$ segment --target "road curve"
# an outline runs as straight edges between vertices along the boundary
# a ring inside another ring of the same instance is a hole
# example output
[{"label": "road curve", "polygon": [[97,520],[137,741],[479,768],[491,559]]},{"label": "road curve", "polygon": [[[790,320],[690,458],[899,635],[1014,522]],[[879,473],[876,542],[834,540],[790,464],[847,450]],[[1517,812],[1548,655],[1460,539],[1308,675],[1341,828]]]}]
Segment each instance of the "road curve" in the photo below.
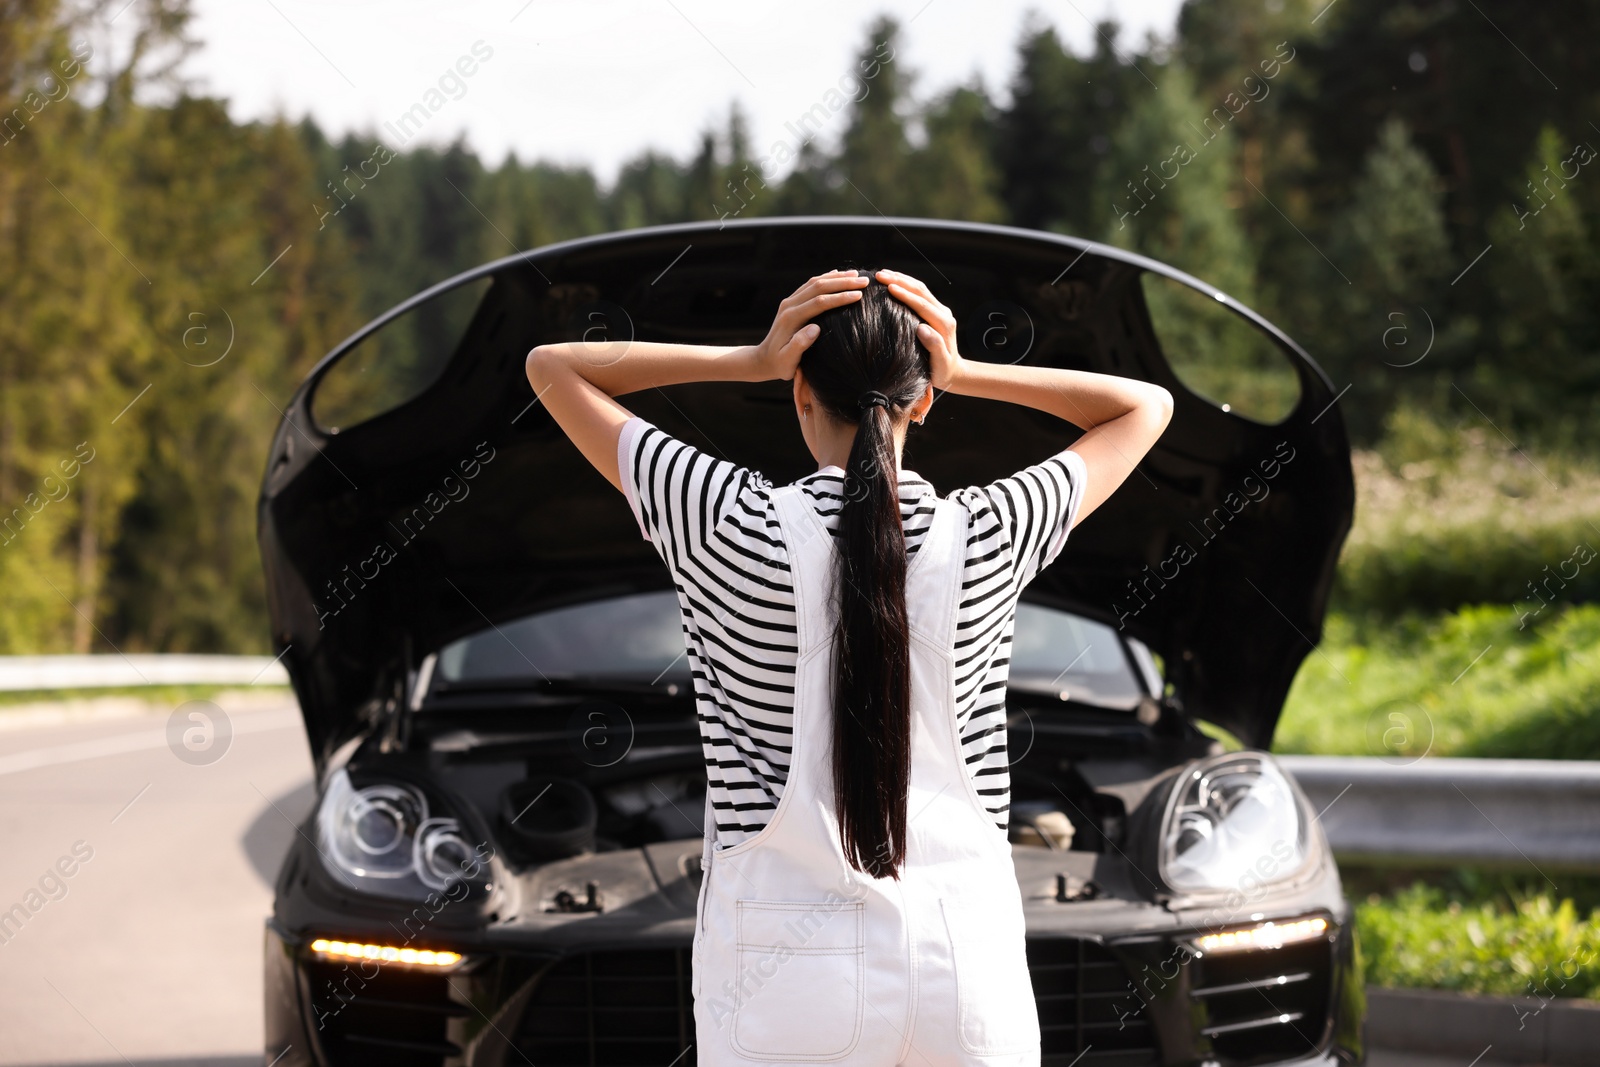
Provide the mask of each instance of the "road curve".
[{"label": "road curve", "polygon": [[309,753],[293,698],[271,698],[267,707],[259,695],[246,705],[219,698],[232,733],[223,751],[218,723],[188,717],[207,708],[188,706],[169,731],[169,712],[86,715],[0,709],[0,997],[0,1065],[126,1064],[241,1067],[262,1062],[261,929],[271,905],[271,877],[312,797]]}]

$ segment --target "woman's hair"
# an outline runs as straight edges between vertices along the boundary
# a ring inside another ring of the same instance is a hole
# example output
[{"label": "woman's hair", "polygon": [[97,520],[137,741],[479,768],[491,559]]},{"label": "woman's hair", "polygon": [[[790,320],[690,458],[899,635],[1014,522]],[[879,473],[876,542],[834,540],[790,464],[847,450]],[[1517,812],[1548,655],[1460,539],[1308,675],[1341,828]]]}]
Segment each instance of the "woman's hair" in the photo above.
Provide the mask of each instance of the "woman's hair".
[{"label": "woman's hair", "polygon": [[835,801],[847,862],[874,877],[897,877],[905,856],[911,743],[909,637],[905,596],[907,561],[898,494],[898,469],[891,428],[930,385],[929,355],[915,336],[920,317],[867,271],[870,280],[860,299],[817,314],[819,334],[800,359],[800,368],[817,401],[833,419],[858,425],[848,462],[837,539],[837,568],[833,591],[835,608],[832,763]]}]

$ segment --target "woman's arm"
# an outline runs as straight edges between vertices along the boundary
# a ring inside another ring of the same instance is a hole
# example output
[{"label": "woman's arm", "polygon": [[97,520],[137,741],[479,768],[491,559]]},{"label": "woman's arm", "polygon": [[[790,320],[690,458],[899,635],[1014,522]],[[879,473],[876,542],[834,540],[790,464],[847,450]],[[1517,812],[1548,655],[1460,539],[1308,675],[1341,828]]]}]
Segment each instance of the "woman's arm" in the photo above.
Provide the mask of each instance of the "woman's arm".
[{"label": "woman's arm", "polygon": [[878,278],[889,285],[891,293],[918,312],[924,320],[918,335],[930,352],[934,387],[943,391],[1016,403],[1048,412],[1087,431],[1070,448],[1082,458],[1089,473],[1077,515],[1079,522],[1107,499],[1132,472],[1169,423],[1174,405],[1169,391],[1152,383],[1111,375],[1066,369],[972,362],[962,358],[956,347],[956,322],[949,309],[933,297],[925,284],[910,276],[887,270],[878,272]]},{"label": "woman's arm", "polygon": [[834,271],[812,278],[782,302],[768,335],[760,344],[744,346],[710,346],[632,341],[570,342],[536,346],[526,358],[526,373],[536,395],[580,451],[617,489],[622,489],[617,453],[619,434],[633,414],[612,397],[653,387],[701,381],[761,381],[790,377],[818,331],[805,323],[823,310],[856,300],[869,280],[850,272]]},{"label": "woman's arm", "polygon": [[534,347],[526,359],[526,373],[537,397],[587,460],[620,491],[622,487],[617,451],[622,428],[633,413],[611,397],[651,387],[696,381],[748,380],[752,370],[749,347],[732,347],[611,341],[602,343],[568,342]]}]

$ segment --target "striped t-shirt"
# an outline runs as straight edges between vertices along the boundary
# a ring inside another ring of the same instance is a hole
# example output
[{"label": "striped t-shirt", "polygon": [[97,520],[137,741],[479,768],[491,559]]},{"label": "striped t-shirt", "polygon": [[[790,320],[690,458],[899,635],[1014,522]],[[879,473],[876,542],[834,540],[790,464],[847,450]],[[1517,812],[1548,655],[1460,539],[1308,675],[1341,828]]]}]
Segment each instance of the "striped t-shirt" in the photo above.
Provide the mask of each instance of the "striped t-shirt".
[{"label": "striped t-shirt", "polygon": [[[620,478],[642,532],[669,566],[679,598],[718,841],[730,848],[766,827],[783,793],[791,750],[797,623],[787,555],[771,498],[772,484],[760,473],[704,453],[637,416],[624,425],[619,445]],[[1002,833],[1008,829],[1010,788],[1005,699],[1016,605],[1023,587],[1058,556],[1077,515],[1087,471],[1079,454],[1066,450],[1004,479],[950,493],[969,513],[962,591],[955,638],[957,716],[961,750],[977,791]],[[899,471],[899,496],[908,554],[913,559],[931,525],[935,490],[915,472]],[[831,465],[798,481],[827,529],[836,535],[845,471]]]}]

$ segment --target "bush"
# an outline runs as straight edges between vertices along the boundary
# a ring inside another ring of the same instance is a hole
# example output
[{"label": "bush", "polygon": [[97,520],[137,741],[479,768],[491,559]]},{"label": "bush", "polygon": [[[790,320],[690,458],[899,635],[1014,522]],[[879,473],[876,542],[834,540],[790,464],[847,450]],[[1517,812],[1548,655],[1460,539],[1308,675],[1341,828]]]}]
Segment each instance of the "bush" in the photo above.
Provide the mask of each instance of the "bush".
[{"label": "bush", "polygon": [[1554,996],[1600,998],[1600,907],[1582,920],[1572,899],[1555,900],[1547,893],[1520,895],[1507,905],[1490,900],[1462,902],[1437,887],[1419,882],[1387,898],[1374,894],[1356,908],[1357,928],[1370,984],[1389,987],[1438,988],[1463,992],[1548,998]]}]

